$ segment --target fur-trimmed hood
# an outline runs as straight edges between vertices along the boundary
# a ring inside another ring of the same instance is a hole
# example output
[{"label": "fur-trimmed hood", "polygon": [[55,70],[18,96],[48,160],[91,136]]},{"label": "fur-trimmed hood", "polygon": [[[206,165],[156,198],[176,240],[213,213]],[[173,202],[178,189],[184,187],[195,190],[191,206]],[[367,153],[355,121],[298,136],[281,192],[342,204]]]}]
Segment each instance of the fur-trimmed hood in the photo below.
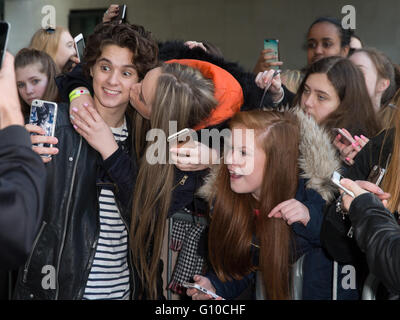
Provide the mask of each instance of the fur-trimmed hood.
[{"label": "fur-trimmed hood", "polygon": [[[299,166],[301,170],[300,177],[307,179],[306,188],[311,188],[318,192],[327,203],[331,202],[337,189],[330,181],[333,171],[340,171],[341,163],[336,150],[331,141],[330,136],[326,130],[318,125],[313,118],[304,113],[298,106],[290,110],[299,118],[301,139],[299,147],[300,154],[299,159]],[[213,167],[205,179],[203,186],[197,191],[197,195],[205,199],[210,203],[214,200],[216,190],[214,186],[219,167],[218,165]]]}]

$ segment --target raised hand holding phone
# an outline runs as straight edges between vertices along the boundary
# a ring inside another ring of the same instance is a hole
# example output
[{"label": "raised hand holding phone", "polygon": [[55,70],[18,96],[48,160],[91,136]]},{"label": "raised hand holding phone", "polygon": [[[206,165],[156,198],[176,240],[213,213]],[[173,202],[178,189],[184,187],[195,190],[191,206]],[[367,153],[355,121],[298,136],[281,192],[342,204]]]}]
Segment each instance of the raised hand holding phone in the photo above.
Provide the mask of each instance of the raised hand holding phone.
[{"label": "raised hand holding phone", "polygon": [[279,52],[279,40],[275,39],[264,39],[264,49],[260,53],[260,54],[253,71],[256,74],[273,69],[276,70],[280,68],[284,64],[280,61]]},{"label": "raised hand holding phone", "polygon": [[52,155],[58,154],[58,148],[53,148],[53,144],[58,142],[56,138],[54,137],[58,106],[57,103],[53,102],[36,99],[32,101],[29,119],[29,124],[24,127],[31,133],[31,139],[33,146],[33,150],[40,155],[45,163],[50,161]]}]

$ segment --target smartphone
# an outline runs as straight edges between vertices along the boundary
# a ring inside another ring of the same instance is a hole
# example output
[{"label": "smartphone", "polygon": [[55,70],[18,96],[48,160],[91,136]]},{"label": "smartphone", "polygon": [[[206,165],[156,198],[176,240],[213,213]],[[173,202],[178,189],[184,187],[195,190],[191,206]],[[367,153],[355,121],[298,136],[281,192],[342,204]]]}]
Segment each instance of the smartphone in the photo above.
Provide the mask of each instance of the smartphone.
[{"label": "smartphone", "polygon": [[209,295],[215,299],[220,298],[224,300],[223,298],[218,295],[195,283],[185,282],[183,282],[182,285],[183,287],[188,288],[194,288],[204,293]]},{"label": "smartphone", "polygon": [[178,143],[179,141],[183,141],[182,137],[189,136],[190,132],[191,131],[187,128],[184,128],[184,129],[169,136],[168,137],[167,139],[168,143],[173,143],[174,141]]},{"label": "smartphone", "polygon": [[367,181],[371,182],[379,186],[384,176],[386,170],[385,169],[378,166],[379,165],[374,165],[367,179]]},{"label": "smartphone", "polygon": [[[264,39],[264,49],[270,49],[274,50],[269,54],[276,56],[278,58],[267,60],[270,62],[275,62],[280,61],[279,50],[279,40],[277,39]],[[279,66],[272,66],[273,69],[277,70],[281,67]]]},{"label": "smartphone", "polygon": [[350,138],[342,129],[338,128],[334,128],[332,129],[336,134],[340,134],[344,140],[345,139],[350,144],[357,142],[350,136]]},{"label": "smartphone", "polygon": [[77,55],[78,59],[79,57],[80,62],[83,62],[83,58],[85,46],[84,38],[82,33],[79,33],[74,39]]},{"label": "smartphone", "polygon": [[[39,126],[44,129],[46,136],[54,136],[57,114],[57,110],[58,106],[57,103],[41,100],[36,99],[32,101],[29,119],[29,123]],[[36,146],[45,147],[52,147],[52,144],[46,144],[40,143],[42,144],[35,144]],[[50,157],[50,155],[41,155],[45,157]]]},{"label": "smartphone", "polygon": [[4,21],[0,21],[0,69],[1,69],[7,47],[8,40],[10,28],[10,24],[9,23]]},{"label": "smartphone", "polygon": [[119,12],[118,16],[113,19],[113,20],[118,21],[120,21],[125,22],[126,18],[126,15],[127,7],[124,3],[124,5],[119,5],[119,9],[118,13]]},{"label": "smartphone", "polygon": [[347,194],[354,198],[355,196],[353,192],[344,187],[340,184],[340,180],[344,177],[341,175],[336,171],[334,171],[332,175],[331,181],[337,186],[341,189]]}]

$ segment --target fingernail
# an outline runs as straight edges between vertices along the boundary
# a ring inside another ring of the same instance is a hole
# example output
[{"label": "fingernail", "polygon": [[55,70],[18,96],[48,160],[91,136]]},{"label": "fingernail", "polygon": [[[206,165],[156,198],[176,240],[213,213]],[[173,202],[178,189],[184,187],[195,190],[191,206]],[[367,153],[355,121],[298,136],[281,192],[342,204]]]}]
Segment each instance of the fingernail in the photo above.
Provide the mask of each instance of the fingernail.
[{"label": "fingernail", "polygon": [[72,109],[75,113],[76,111],[77,113],[78,109],[74,107]]},{"label": "fingernail", "polygon": [[360,141],[360,137],[356,136],[353,138],[358,141],[359,139]]},{"label": "fingernail", "polygon": [[361,135],[362,140],[363,139],[367,139],[365,136]]},{"label": "fingernail", "polygon": [[347,156],[346,161],[350,162],[351,159],[348,157]]},{"label": "fingernail", "polygon": [[75,124],[73,126],[76,130],[78,128]]},{"label": "fingernail", "polygon": [[88,103],[84,103],[83,106],[87,107],[88,105]]},{"label": "fingernail", "polygon": [[75,119],[73,115],[70,115],[70,117],[73,121]]}]

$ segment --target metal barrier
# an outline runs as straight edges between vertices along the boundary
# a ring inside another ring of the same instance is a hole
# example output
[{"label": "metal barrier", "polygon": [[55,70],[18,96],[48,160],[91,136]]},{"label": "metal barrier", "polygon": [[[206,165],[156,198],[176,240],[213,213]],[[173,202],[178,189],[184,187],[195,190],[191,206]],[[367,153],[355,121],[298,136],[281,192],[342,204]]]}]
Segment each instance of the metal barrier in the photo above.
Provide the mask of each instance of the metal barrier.
[{"label": "metal barrier", "polygon": [[[302,300],[303,278],[303,265],[304,259],[306,255],[305,254],[299,258],[293,265],[291,271],[291,294],[293,300]],[[256,277],[256,282],[255,286],[256,292],[256,300],[265,300],[266,298],[261,272],[257,270]]]},{"label": "metal barrier", "polygon": [[364,283],[362,293],[362,300],[376,300],[376,295],[380,282],[374,275],[370,273]]}]

